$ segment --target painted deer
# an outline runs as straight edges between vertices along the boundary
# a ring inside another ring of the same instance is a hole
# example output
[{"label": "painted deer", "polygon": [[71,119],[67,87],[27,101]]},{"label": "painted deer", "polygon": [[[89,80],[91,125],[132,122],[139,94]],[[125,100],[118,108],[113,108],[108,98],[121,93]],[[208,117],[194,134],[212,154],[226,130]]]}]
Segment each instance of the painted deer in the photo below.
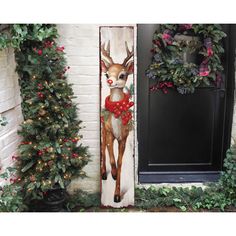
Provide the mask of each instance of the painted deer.
[{"label": "painted deer", "polygon": [[[106,147],[109,154],[111,169],[111,173],[114,180],[116,180],[116,184],[114,196],[114,202],[120,202],[121,200],[120,187],[121,183],[120,182],[121,176],[122,160],[126,145],[126,141],[129,133],[129,122],[132,117],[132,113],[128,109],[134,105],[134,103],[129,101],[130,95],[123,91],[124,88],[129,75],[133,73],[134,64],[133,60],[129,60],[134,56],[133,49],[130,51],[126,41],[125,43],[127,55],[122,64],[114,63],[112,58],[110,55],[110,40],[105,50],[105,42],[101,47],[101,69],[103,73],[105,73],[107,80],[107,84],[110,89],[110,95],[106,97],[105,102],[105,108],[109,114],[107,119],[103,121],[102,125],[101,170],[101,176],[103,180],[107,180],[106,163]],[[116,164],[114,153],[113,146],[115,138],[118,142],[118,159]]]}]

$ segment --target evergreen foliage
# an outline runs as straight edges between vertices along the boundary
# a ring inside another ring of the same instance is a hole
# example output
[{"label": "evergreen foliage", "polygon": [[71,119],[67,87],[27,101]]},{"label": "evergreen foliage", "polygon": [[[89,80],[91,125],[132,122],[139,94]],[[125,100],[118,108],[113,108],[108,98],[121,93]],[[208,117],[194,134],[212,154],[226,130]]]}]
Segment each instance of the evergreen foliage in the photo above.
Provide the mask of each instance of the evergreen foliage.
[{"label": "evergreen foliage", "polygon": [[81,169],[89,162],[89,156],[87,147],[83,146],[80,141],[82,137],[79,133],[81,126],[81,122],[78,118],[76,105],[73,101],[74,96],[71,84],[68,84],[66,78],[66,72],[69,68],[65,59],[64,47],[58,45],[57,41],[58,35],[57,30],[55,25],[38,24],[25,24],[23,25],[15,24],[10,26],[8,33],[2,33],[0,36],[0,50],[10,46],[15,48],[15,57],[17,65],[16,70],[19,76],[19,82],[21,90],[22,104],[22,110],[24,121],[21,125],[19,132],[23,139],[19,147],[18,170],[21,184],[25,194],[24,198],[30,200],[43,198],[49,189],[60,188],[65,189],[74,177],[85,177],[86,173]]}]

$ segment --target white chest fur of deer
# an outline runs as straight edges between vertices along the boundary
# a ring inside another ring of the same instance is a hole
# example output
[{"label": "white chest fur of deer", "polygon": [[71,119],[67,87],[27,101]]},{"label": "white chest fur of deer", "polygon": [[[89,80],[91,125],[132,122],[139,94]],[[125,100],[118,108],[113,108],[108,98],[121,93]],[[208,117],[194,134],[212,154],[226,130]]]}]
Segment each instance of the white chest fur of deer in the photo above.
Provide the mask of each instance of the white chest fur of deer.
[{"label": "white chest fur of deer", "polygon": [[[110,108],[108,118],[104,122],[102,126],[102,144],[101,167],[101,176],[103,180],[107,180],[106,161],[106,148],[108,151],[111,167],[111,173],[114,180],[116,180],[116,184],[114,196],[114,202],[121,202],[120,189],[120,179],[121,175],[122,159],[124,154],[126,143],[127,138],[129,133],[129,127],[128,123],[122,121],[119,111],[115,114],[113,112]],[[116,102],[118,103],[123,100],[127,98],[127,96],[123,90],[129,75],[133,73],[133,61],[129,59],[133,58],[133,50],[129,52],[128,46],[126,41],[125,43],[127,55],[122,64],[114,63],[112,58],[110,55],[110,43],[109,41],[106,50],[105,48],[105,44],[102,45],[101,50],[101,68],[103,73],[105,73],[107,80],[107,84],[110,89],[110,94],[108,98],[110,103],[112,104]],[[118,155],[117,164],[114,155],[114,142],[115,138],[118,142]]]},{"label": "white chest fur of deer", "polygon": [[[121,121],[120,119],[115,117],[113,113],[111,116],[111,122],[112,130],[113,134],[117,140],[121,140],[122,138],[121,133],[122,135],[122,130],[123,126]],[[118,90],[117,92],[114,88],[113,91],[110,97],[110,100],[113,102],[117,102],[123,99],[122,95],[121,95]]]}]

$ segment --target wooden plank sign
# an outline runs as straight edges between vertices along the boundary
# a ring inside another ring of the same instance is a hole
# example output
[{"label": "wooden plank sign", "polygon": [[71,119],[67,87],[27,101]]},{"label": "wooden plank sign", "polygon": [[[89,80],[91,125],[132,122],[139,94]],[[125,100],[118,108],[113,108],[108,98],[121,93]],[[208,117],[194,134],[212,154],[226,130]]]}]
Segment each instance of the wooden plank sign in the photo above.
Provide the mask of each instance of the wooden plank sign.
[{"label": "wooden plank sign", "polygon": [[133,27],[111,27],[100,27],[100,55],[101,105],[101,203],[103,206],[118,207],[124,207],[134,205],[134,151],[133,110],[134,106],[133,97],[133,86],[134,56],[134,31]]}]

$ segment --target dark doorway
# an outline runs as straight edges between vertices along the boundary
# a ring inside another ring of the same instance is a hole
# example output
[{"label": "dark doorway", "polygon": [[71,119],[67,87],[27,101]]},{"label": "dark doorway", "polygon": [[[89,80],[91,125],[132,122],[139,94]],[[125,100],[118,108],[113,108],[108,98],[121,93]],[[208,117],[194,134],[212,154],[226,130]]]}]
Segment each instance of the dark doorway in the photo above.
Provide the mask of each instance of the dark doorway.
[{"label": "dark doorway", "polygon": [[164,94],[160,91],[154,92],[150,92],[151,81],[145,77],[145,71],[151,61],[151,55],[150,50],[152,46],[152,41],[153,33],[158,29],[158,25],[144,24],[138,26],[138,50],[137,61],[138,75],[137,73],[138,103],[137,107],[138,113],[138,132],[139,154],[139,183],[146,183],[175,182],[200,182],[213,181],[217,180],[223,167],[223,160],[227,149],[230,145],[233,108],[234,92],[234,81],[235,77],[234,70],[236,31],[235,25],[222,25],[227,37],[223,40],[225,51],[223,58],[224,70],[224,75],[223,82],[219,88],[211,87],[197,88],[195,94],[182,95],[172,89],[168,94]]}]

